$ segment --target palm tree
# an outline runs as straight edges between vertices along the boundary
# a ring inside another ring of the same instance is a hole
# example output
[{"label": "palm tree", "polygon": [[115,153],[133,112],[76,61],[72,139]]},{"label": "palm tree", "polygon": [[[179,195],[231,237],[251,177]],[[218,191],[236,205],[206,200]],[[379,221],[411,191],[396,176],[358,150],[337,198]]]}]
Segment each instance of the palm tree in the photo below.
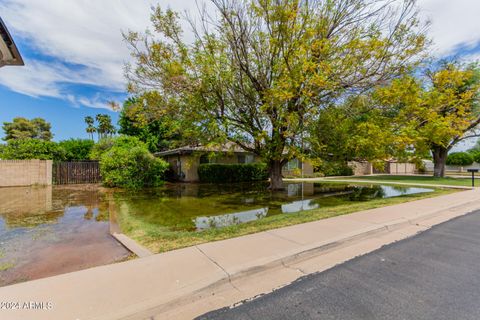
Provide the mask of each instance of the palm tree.
[{"label": "palm tree", "polygon": [[96,129],[94,125],[94,118],[90,116],[86,116],[84,120],[87,125],[86,132],[88,133],[91,140],[94,140],[93,136],[96,131]]},{"label": "palm tree", "polygon": [[99,136],[99,139],[102,139],[108,136],[113,136],[116,132],[116,128],[112,125],[112,121],[110,116],[106,114],[97,114],[96,119],[98,123],[97,132]]},{"label": "palm tree", "polygon": [[107,135],[108,133],[110,137],[111,136],[115,135],[117,130],[116,130],[115,126],[112,125],[111,122],[109,122],[107,128],[106,127]]}]

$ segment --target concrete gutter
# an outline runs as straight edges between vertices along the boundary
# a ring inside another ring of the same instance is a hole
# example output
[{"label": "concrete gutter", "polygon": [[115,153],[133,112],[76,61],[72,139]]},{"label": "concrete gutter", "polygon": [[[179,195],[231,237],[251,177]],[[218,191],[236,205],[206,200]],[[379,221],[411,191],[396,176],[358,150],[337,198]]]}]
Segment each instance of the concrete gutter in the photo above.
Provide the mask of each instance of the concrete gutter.
[{"label": "concrete gutter", "polygon": [[[305,274],[339,263],[342,259],[354,256],[409,235],[425,230],[434,225],[480,208],[480,190],[472,190],[380,208],[259,233],[227,240],[209,243],[112,265],[95,268],[0,288],[0,301],[22,301],[51,302],[52,309],[42,310],[23,309],[17,310],[0,310],[0,318],[11,319],[163,319],[186,319],[215,308],[227,305],[286,284]],[[351,248],[348,255],[341,252],[347,247]]]}]

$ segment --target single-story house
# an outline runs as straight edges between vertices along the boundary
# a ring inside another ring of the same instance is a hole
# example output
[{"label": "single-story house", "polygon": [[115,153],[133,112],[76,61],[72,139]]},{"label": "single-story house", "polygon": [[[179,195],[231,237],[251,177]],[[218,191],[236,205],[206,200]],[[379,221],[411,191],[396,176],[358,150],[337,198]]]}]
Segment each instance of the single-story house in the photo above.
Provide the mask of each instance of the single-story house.
[{"label": "single-story house", "polygon": [[25,65],[22,58],[6,26],[0,17],[0,67],[8,65]]},{"label": "single-story house", "polygon": [[[237,146],[232,145],[228,145],[220,148],[211,148],[200,146],[193,147],[189,146],[165,151],[156,153],[155,155],[164,159],[171,165],[175,179],[184,182],[199,182],[198,169],[200,164],[210,163],[227,164],[244,164],[260,162],[262,160],[257,155],[246,151]],[[297,159],[293,159],[284,166],[283,171],[284,176],[302,176],[300,175],[309,176],[313,175],[313,165],[307,161],[303,162]]]}]

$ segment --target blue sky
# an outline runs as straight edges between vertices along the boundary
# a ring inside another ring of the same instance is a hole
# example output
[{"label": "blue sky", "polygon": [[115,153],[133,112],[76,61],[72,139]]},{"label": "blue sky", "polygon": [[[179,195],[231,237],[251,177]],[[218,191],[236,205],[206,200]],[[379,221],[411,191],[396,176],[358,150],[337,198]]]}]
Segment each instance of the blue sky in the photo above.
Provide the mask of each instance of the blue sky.
[{"label": "blue sky", "polygon": [[[116,124],[119,115],[108,108],[108,101],[122,102],[126,97],[123,67],[130,59],[129,52],[122,38],[122,31],[133,30],[142,31],[149,27],[150,8],[155,2],[140,0],[131,1],[123,0],[0,0],[0,15],[9,29],[25,61],[25,67],[5,67],[0,70],[0,123],[11,120],[15,117],[20,116],[28,118],[41,117],[51,122],[55,140],[81,137],[86,138],[84,116],[105,113],[110,115]],[[195,1],[176,1],[159,0],[160,4],[181,11],[188,9]],[[4,135],[0,129],[0,139]]]},{"label": "blue sky", "polygon": [[[150,6],[157,3],[181,11],[195,11],[195,0],[100,0],[0,0],[0,15],[12,33],[26,63],[26,67],[5,67],[0,69],[0,122],[9,121],[18,116],[29,118],[42,117],[51,122],[55,141],[75,137],[86,137],[84,121],[84,116],[107,112],[116,123],[118,114],[108,109],[107,101],[121,102],[126,96],[123,74],[123,65],[130,60],[128,51],[122,39],[121,32],[128,30],[144,31],[149,25]],[[480,58],[480,20],[477,15],[480,10],[480,1],[472,0],[419,0],[418,4],[422,12],[422,19],[431,21],[429,32],[434,42],[433,53],[438,57],[456,55],[463,56],[470,61]]]}]

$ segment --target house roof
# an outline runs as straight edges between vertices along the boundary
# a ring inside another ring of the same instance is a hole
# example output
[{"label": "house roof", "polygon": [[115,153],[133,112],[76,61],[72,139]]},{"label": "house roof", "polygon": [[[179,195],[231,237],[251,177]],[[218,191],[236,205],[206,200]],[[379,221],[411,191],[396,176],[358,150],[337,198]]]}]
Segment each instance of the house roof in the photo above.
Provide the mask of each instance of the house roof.
[{"label": "house roof", "polygon": [[24,65],[23,60],[6,26],[0,17],[0,67],[7,65]]},{"label": "house roof", "polygon": [[196,153],[222,152],[223,153],[251,153],[247,151],[232,143],[228,143],[218,147],[196,146],[187,146],[155,153],[155,155],[161,157],[173,155],[182,155]]}]

